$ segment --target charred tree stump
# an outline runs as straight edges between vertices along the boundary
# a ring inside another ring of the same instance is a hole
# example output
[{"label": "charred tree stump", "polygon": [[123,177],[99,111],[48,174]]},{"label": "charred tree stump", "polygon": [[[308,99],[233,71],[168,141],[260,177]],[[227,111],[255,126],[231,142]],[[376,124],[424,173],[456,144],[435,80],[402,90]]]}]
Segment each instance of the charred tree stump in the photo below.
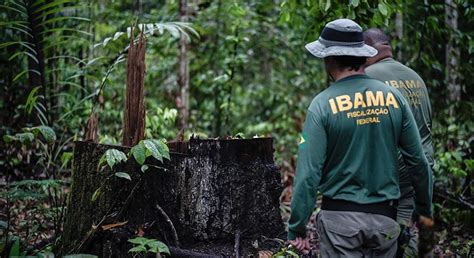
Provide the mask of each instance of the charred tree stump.
[{"label": "charred tree stump", "polygon": [[[104,257],[130,257],[128,251],[132,246],[126,241],[138,235],[158,239],[175,248],[176,256],[184,257],[186,253],[193,254],[234,256],[236,234],[238,234],[240,245],[238,249],[242,256],[254,255],[258,250],[251,243],[260,242],[259,248],[272,248],[260,241],[262,236],[269,238],[284,237],[284,228],[279,209],[279,198],[282,191],[279,174],[273,160],[272,138],[262,138],[245,140],[197,140],[169,143],[171,160],[164,163],[152,160],[145,162],[153,165],[144,174],[132,159],[112,171],[97,169],[99,158],[108,148],[115,148],[127,151],[127,148],[104,145],[88,142],[76,142],[74,152],[74,168],[72,185],[62,239],[61,254],[78,253],[89,253]],[[111,176],[118,171],[128,172],[133,177],[131,181]],[[93,195],[98,198],[92,202]],[[100,188],[100,194],[95,193]]]}]

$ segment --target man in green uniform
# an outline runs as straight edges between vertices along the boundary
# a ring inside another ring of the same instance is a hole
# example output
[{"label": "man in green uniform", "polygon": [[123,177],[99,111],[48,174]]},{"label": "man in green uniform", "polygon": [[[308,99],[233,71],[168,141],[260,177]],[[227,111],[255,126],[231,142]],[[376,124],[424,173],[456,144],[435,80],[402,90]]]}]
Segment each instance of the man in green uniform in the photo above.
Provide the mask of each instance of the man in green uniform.
[{"label": "man in green uniform", "polygon": [[[431,107],[427,89],[423,80],[418,74],[408,67],[394,60],[392,56],[392,50],[390,44],[390,38],[380,29],[373,28],[364,32],[364,42],[378,50],[378,54],[374,57],[368,58],[366,65],[366,74],[373,78],[380,80],[386,84],[399,90],[408,102],[415,119],[422,142],[423,150],[431,168],[433,167],[433,150],[431,133],[432,117]],[[413,257],[418,253],[416,248],[417,242],[417,236],[416,231],[410,230],[410,224],[414,208],[413,189],[410,174],[404,161],[403,156],[399,152],[400,189],[401,195],[398,208],[397,217],[397,222],[401,225],[402,231],[399,240],[399,250],[396,257],[402,257],[404,247],[407,246],[407,255]]]},{"label": "man in green uniform", "polygon": [[416,125],[408,103],[399,91],[365,75],[364,66],[367,57],[375,56],[377,51],[364,43],[361,26],[349,19],[338,19],[326,25],[317,41],[305,45],[310,53],[324,60],[327,72],[335,82],[315,97],[309,107],[303,130],[298,156],[296,175],[294,183],[290,218],[288,224],[288,240],[299,249],[303,250],[309,247],[306,237],[306,225],[314,208],[318,189],[323,194],[321,210],[317,218],[317,226],[320,239],[321,257],[394,257],[396,250],[396,243],[399,232],[399,224],[395,221],[397,210],[396,206],[400,195],[398,177],[398,148],[401,149],[408,169],[412,175],[416,209],[421,216],[431,217],[431,172],[424,154]]}]

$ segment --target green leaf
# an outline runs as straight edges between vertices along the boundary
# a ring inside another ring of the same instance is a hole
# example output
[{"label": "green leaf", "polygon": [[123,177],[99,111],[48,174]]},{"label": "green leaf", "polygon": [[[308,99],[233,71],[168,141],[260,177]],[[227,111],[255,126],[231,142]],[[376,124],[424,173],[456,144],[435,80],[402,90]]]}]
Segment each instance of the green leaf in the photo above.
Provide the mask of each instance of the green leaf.
[{"label": "green leaf", "polygon": [[154,143],[158,150],[161,155],[162,156],[169,160],[170,160],[169,149],[169,148],[164,140],[160,140],[152,139],[151,141]]},{"label": "green leaf", "polygon": [[144,164],[146,165],[142,165],[141,167],[141,171],[144,173],[147,169],[148,171],[149,166],[148,168],[148,165]]},{"label": "green leaf", "polygon": [[6,143],[8,143],[18,140],[15,136],[9,135],[4,135],[3,137],[3,141]]},{"label": "green leaf", "polygon": [[448,132],[455,132],[458,128],[459,127],[455,124],[452,124],[448,126]]},{"label": "green leaf", "polygon": [[95,202],[101,194],[101,189],[99,186],[99,188],[95,190],[91,198],[91,202]]},{"label": "green leaf", "polygon": [[131,181],[131,178],[129,174],[124,172],[116,172],[114,175],[120,178],[122,178],[127,179]]},{"label": "green leaf", "polygon": [[40,133],[48,143],[51,143],[55,141],[56,139],[56,135],[54,131],[51,127],[45,126],[36,126],[38,127],[33,127],[29,129],[26,130],[31,131],[35,134],[36,137]]},{"label": "green leaf", "polygon": [[20,256],[20,241],[21,240],[17,239],[16,240],[12,246],[10,250],[10,252],[9,257],[16,256]]},{"label": "green leaf", "polygon": [[129,252],[135,252],[137,253],[142,252],[146,252],[147,250],[145,246],[144,245],[141,245],[134,247],[130,249],[129,248]]},{"label": "green leaf", "polygon": [[64,165],[64,167],[69,163],[73,156],[73,153],[71,152],[63,152],[63,154],[61,156],[61,161],[63,167]]},{"label": "green leaf", "polygon": [[388,10],[385,4],[381,3],[378,4],[378,9],[382,15],[387,16],[388,14]]},{"label": "green leaf", "polygon": [[146,150],[142,142],[139,142],[138,144],[133,147],[132,147],[130,151],[136,161],[139,165],[143,165],[145,161],[146,157]]},{"label": "green leaf", "polygon": [[324,11],[326,12],[330,9],[331,5],[331,0],[327,0],[326,3]]},{"label": "green leaf", "polygon": [[285,252],[293,257],[300,257],[298,254],[293,251],[289,250],[288,250]]},{"label": "green leaf", "polygon": [[155,141],[149,140],[145,140],[144,139],[143,144],[151,153],[154,158],[162,162],[163,161],[163,157],[159,150],[158,149],[158,145]]},{"label": "green leaf", "polygon": [[357,7],[359,5],[360,1],[358,0],[351,0],[350,3],[352,6]]},{"label": "green leaf", "polygon": [[99,162],[99,166],[100,166],[106,161],[110,168],[113,169],[113,167],[117,164],[121,162],[125,162],[127,161],[127,157],[125,153],[116,149],[109,149],[104,153]]},{"label": "green leaf", "polygon": [[145,245],[149,240],[148,238],[142,237],[137,237],[130,239],[127,241],[133,244],[138,244]]},{"label": "green leaf", "polygon": [[160,241],[156,240],[149,242],[146,245],[150,247],[150,251],[154,253],[164,253],[170,255],[170,252],[168,246],[164,243]]},{"label": "green leaf", "polygon": [[15,138],[19,140],[20,142],[24,144],[28,144],[32,142],[33,141],[35,137],[34,137],[33,133],[27,132],[23,133],[19,133],[15,134]]},{"label": "green leaf", "polygon": [[450,172],[456,177],[460,178],[468,176],[467,175],[467,174],[464,170],[457,168],[450,168]]},{"label": "green leaf", "polygon": [[42,86],[37,86],[32,89],[28,95],[28,97],[26,100],[25,108],[28,113],[29,114],[30,114],[34,107],[38,98],[38,91],[41,87]]},{"label": "green leaf", "polygon": [[457,152],[452,152],[452,155],[456,161],[461,162],[462,160],[462,153],[455,151]]},{"label": "green leaf", "polygon": [[105,163],[106,161],[106,157],[105,152],[101,157],[99,161],[98,167],[102,167]]}]

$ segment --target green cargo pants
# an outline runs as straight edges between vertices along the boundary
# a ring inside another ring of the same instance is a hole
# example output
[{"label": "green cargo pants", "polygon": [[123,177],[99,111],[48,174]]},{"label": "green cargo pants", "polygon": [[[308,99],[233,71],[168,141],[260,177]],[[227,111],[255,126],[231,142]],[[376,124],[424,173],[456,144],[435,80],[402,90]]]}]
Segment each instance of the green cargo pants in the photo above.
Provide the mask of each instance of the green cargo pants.
[{"label": "green cargo pants", "polygon": [[320,239],[320,253],[322,258],[329,257],[382,257],[387,258],[395,256],[397,249],[397,239],[400,232],[399,224],[394,220],[388,217],[382,215],[358,212],[321,210],[317,218],[317,229]]}]

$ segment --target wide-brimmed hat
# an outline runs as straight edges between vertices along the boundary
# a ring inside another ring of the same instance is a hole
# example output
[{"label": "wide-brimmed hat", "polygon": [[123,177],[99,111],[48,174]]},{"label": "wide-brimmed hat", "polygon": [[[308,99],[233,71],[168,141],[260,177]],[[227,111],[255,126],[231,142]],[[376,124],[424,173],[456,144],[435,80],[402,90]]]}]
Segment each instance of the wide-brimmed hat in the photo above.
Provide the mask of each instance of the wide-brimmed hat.
[{"label": "wide-brimmed hat", "polygon": [[338,19],[326,24],[318,40],[307,44],[305,47],[311,54],[317,57],[322,58],[329,56],[349,56],[368,57],[372,57],[377,54],[377,50],[370,46],[366,45],[363,39],[363,35],[362,28],[355,22],[349,19]]}]

